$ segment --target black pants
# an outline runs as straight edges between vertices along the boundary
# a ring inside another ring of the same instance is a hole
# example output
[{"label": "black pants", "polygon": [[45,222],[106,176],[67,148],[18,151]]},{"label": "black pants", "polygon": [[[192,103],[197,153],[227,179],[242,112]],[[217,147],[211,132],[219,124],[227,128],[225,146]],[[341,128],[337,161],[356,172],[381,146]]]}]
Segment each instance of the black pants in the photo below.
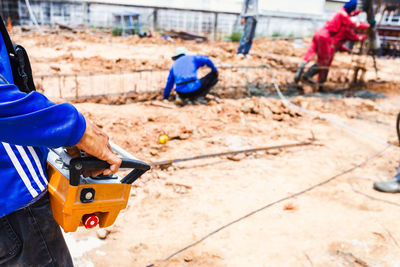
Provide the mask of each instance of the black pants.
[{"label": "black pants", "polygon": [[65,242],[59,226],[55,221],[52,214],[47,193],[43,197],[33,204],[27,207],[0,218],[0,266],[18,266],[25,267],[30,266],[34,267],[39,266],[73,266],[72,260],[69,251]]},{"label": "black pants", "polygon": [[199,97],[203,97],[207,94],[208,94],[211,89],[218,81],[218,72],[211,72],[207,74],[207,75],[200,79],[201,84],[200,88],[192,92],[187,93],[183,93],[177,92],[180,98],[184,99],[187,98],[192,100]]}]

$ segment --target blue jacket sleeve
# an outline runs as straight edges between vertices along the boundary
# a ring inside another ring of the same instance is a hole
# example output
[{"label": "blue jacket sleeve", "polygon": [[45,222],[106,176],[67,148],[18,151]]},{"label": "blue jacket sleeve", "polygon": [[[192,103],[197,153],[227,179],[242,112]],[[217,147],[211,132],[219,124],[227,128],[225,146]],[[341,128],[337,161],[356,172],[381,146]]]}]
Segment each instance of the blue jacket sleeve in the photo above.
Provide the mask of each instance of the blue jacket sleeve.
[{"label": "blue jacket sleeve", "polygon": [[75,107],[67,103],[57,105],[48,100],[45,96],[37,92],[27,94],[19,91],[15,85],[0,85],[0,142],[4,142],[12,144],[27,146],[59,147],[64,146],[69,146],[77,144],[83,135],[86,128],[86,122],[82,114],[77,111]]},{"label": "blue jacket sleeve", "polygon": [[174,84],[175,81],[173,72],[173,68],[171,68],[169,74],[168,78],[167,83],[164,89],[163,99],[168,99],[169,96],[173,88]]},{"label": "blue jacket sleeve", "polygon": [[211,59],[206,56],[196,56],[195,59],[195,63],[198,69],[199,68],[203,66],[208,66],[214,72],[218,71],[217,70],[217,69],[211,60]]}]

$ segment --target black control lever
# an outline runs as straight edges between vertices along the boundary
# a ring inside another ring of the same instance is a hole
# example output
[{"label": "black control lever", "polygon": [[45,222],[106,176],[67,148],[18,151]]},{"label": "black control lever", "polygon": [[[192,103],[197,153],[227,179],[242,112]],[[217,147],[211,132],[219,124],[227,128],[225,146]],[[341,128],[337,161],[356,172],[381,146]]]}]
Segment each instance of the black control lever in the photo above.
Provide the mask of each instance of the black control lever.
[{"label": "black control lever", "polygon": [[[83,171],[90,171],[109,168],[110,164],[106,162],[93,157],[84,157],[80,158],[76,158],[71,160],[69,165],[70,177],[70,185],[74,186],[78,186],[80,183],[80,177]],[[151,168],[148,164],[135,159],[122,158],[122,162],[120,168],[134,169],[120,181],[122,182],[120,183],[131,184],[147,171]]]}]

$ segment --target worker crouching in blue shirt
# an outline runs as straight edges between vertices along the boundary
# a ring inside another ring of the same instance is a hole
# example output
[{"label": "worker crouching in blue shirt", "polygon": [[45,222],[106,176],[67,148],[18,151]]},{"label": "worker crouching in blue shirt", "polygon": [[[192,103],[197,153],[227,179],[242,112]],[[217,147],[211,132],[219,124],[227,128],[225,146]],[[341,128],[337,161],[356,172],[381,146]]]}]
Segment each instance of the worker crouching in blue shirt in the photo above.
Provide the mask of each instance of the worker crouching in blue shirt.
[{"label": "worker crouching in blue shirt", "polygon": [[[172,57],[174,62],[170,70],[166,86],[165,86],[163,98],[167,100],[175,84],[176,85],[175,90],[177,94],[176,100],[176,104],[181,105],[188,103],[197,102],[203,104],[207,103],[205,97],[213,86],[218,82],[218,73],[217,69],[211,60],[207,56],[193,55],[188,55],[188,50],[184,47],[178,47],[175,51]],[[197,70],[204,66],[208,66],[211,70],[207,75],[200,79],[197,78]]]}]

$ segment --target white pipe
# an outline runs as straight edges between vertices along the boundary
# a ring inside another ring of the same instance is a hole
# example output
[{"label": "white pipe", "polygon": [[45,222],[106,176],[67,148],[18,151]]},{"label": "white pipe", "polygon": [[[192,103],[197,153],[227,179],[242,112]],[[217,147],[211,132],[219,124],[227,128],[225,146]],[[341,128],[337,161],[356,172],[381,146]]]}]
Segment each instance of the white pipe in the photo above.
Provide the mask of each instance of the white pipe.
[{"label": "white pipe", "polygon": [[32,21],[37,28],[38,31],[42,34],[43,34],[43,32],[40,27],[36,19],[36,17],[35,17],[31,8],[29,0],[25,0],[26,5],[27,7]]}]

